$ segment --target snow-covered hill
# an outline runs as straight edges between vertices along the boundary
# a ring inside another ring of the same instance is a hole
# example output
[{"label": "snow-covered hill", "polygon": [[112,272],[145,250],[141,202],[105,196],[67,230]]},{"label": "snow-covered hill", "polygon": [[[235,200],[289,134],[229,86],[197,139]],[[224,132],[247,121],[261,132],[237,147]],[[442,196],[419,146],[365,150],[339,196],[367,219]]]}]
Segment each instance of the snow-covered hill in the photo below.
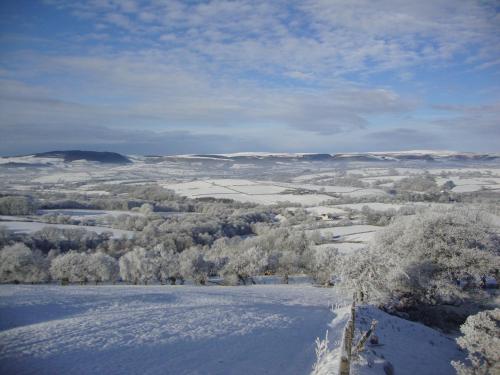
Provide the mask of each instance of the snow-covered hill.
[{"label": "snow-covered hill", "polygon": [[85,151],[59,151],[22,156],[4,157],[0,158],[0,168],[65,168],[73,166],[109,164],[122,165],[132,162],[131,169],[135,165],[154,164],[164,162],[227,162],[236,164],[241,163],[245,164],[311,162],[329,162],[334,163],[357,162],[396,162],[413,161],[436,162],[488,162],[500,160],[500,154],[494,153],[478,153],[447,151],[417,150],[413,151],[374,152],[329,154],[325,153],[278,153],[256,152],[242,152],[226,154],[193,154],[162,156],[142,156],[136,155],[124,156],[116,153]]},{"label": "snow-covered hill", "polygon": [[245,161],[249,162],[254,161],[327,161],[338,162],[353,161],[392,161],[392,162],[412,160],[433,161],[488,161],[500,158],[500,154],[490,153],[479,153],[446,151],[418,150],[412,151],[372,152],[350,153],[336,153],[331,154],[321,153],[277,153],[255,152],[243,152],[227,154],[208,154],[204,155],[200,154],[179,155],[168,157],[172,159],[191,159],[206,160],[229,161]]},{"label": "snow-covered hill", "polygon": [[[322,364],[320,374],[335,373],[337,366],[337,350],[346,319],[346,309],[337,309],[333,320],[330,305],[344,302],[328,288],[316,288],[310,285],[259,285],[247,287],[145,286],[118,285],[114,286],[1,285],[0,293],[0,374],[50,374],[61,373],[84,374],[198,374],[276,374],[309,374],[315,361],[314,342],[317,336],[323,338],[328,328],[331,352]],[[380,346],[368,348],[363,358],[371,363],[371,367],[362,364],[353,369],[354,374],[384,374],[383,365],[387,360],[391,362],[397,374],[454,374],[449,361],[464,357],[453,340],[425,326],[394,317],[373,308],[366,307],[359,309],[357,322],[358,328],[365,331],[373,318],[379,322],[376,332],[380,339]]]},{"label": "snow-covered hill", "polygon": [[328,304],[338,300],[331,290],[308,285],[296,286],[262,285],[246,287],[142,286],[72,286],[64,287],[56,285],[30,286],[1,285],[0,292],[0,373],[5,374],[161,374],[256,374],[277,374],[301,375],[309,373],[315,360],[314,341],[316,337],[322,335],[331,316]]}]

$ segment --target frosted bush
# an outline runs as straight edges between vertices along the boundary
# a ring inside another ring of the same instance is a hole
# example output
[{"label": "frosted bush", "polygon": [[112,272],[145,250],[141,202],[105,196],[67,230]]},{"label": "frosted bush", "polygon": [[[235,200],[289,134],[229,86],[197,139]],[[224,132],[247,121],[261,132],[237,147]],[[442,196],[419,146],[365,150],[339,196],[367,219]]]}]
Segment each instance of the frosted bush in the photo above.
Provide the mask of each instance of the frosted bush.
[{"label": "frosted bush", "polygon": [[473,316],[469,316],[460,329],[464,336],[457,339],[459,346],[468,351],[467,363],[457,362],[451,362],[459,375],[491,375],[500,373],[500,307],[493,310],[483,311]]},{"label": "frosted bush", "polygon": [[253,246],[248,247],[240,246],[234,250],[227,263],[222,270],[225,280],[229,284],[235,284],[240,282],[246,284],[249,279],[251,280],[252,276],[260,274],[266,268],[268,263],[267,254],[260,248]]},{"label": "frosted bush", "polygon": [[345,259],[346,264],[343,268],[342,283],[351,289],[360,290],[366,295],[378,300],[404,296],[410,304],[419,302],[429,304],[454,303],[467,298],[471,298],[478,289],[481,277],[486,275],[497,276],[500,263],[498,237],[490,230],[491,226],[481,212],[474,210],[458,209],[448,210],[428,210],[409,217],[400,217],[390,225],[378,233],[369,251],[357,253],[355,257]]},{"label": "frosted bush", "polygon": [[183,278],[187,278],[192,279],[195,283],[204,285],[208,277],[210,267],[209,263],[205,260],[203,255],[199,248],[195,247],[192,247],[188,249],[183,251],[179,256],[180,273]]},{"label": "frosted bush", "polygon": [[175,284],[177,279],[182,279],[180,268],[179,255],[173,247],[167,247],[163,245],[157,245],[154,250],[156,253],[156,257],[158,264],[158,279],[163,282],[169,281],[171,284]]},{"label": "frosted bush", "polygon": [[333,280],[339,269],[339,265],[340,259],[339,254],[337,249],[333,247],[321,247],[316,249],[313,253],[311,269],[312,274],[316,282],[324,285],[328,285],[333,284]]},{"label": "frosted bush", "polygon": [[55,280],[74,282],[88,282],[88,259],[89,255],[84,253],[79,253],[75,251],[70,251],[70,252],[60,255],[53,259],[51,264],[50,271],[51,276]]},{"label": "frosted bush", "polygon": [[48,262],[39,251],[33,251],[23,244],[19,243],[11,246],[4,247],[0,252],[0,282],[5,283],[19,282],[22,283],[36,283],[45,282],[49,280],[48,267]]},{"label": "frosted bush", "polygon": [[119,273],[123,281],[130,282],[136,284],[140,282],[146,284],[149,282],[153,282],[158,280],[158,270],[159,266],[154,251],[149,251],[141,247],[136,247],[135,249],[122,256],[119,261]]},{"label": "frosted bush", "polygon": [[115,259],[108,255],[101,253],[95,253],[88,256],[87,260],[88,264],[87,267],[88,275],[88,279],[97,283],[100,282],[113,282],[117,280],[119,275],[119,268],[118,263]]}]

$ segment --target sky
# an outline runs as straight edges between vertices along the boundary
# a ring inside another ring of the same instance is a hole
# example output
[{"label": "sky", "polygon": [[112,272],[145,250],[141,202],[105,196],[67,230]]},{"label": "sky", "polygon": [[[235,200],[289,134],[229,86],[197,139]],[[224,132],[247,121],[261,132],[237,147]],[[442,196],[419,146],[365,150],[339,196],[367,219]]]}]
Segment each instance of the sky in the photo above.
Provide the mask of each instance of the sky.
[{"label": "sky", "polygon": [[0,155],[17,155],[51,150],[81,149],[138,154],[222,153],[244,151],[297,152],[350,152],[430,149],[500,153],[500,1],[431,0],[409,1],[385,0],[251,0],[220,1],[136,0],[1,0],[0,5]]}]

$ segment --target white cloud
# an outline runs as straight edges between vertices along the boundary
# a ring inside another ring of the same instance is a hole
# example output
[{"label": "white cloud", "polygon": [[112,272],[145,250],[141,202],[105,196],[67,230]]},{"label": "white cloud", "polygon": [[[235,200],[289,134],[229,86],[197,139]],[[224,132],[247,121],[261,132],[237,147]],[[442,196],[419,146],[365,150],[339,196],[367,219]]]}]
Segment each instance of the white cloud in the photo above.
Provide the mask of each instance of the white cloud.
[{"label": "white cloud", "polygon": [[448,63],[461,54],[475,50],[474,55],[480,54],[489,61],[499,57],[500,32],[493,4],[478,1],[460,2],[453,0],[440,0],[424,2],[403,2],[388,0],[374,2],[370,0],[347,0],[267,1],[215,1],[195,3],[172,0],[167,2],[143,2],[140,6],[133,2],[106,1],[70,2],[59,2],[59,6],[94,14],[96,22],[104,22],[133,31],[135,37],[142,37],[149,45],[152,39],[167,35],[174,35],[184,48],[195,53],[198,59],[235,66],[241,69],[256,69],[265,73],[286,74],[290,72],[314,72],[317,79],[324,79],[325,74],[336,76],[349,72],[389,70],[424,63]]},{"label": "white cloud", "polygon": [[[236,133],[267,126],[275,137],[275,141],[297,146],[302,141],[312,145],[319,142],[332,143],[329,136],[342,132],[343,139],[364,144],[363,136],[370,135],[382,145],[381,137],[391,134],[401,142],[406,138],[423,142],[423,137],[439,134],[408,127],[417,126],[414,122],[395,124],[396,120],[407,121],[425,101],[384,83],[370,84],[368,77],[388,72],[403,81],[419,79],[413,68],[447,68],[461,62],[474,69],[495,68],[500,57],[500,30],[497,13],[492,2],[443,0],[404,2],[393,0],[318,0],[288,1],[218,0],[204,2],[91,0],[84,1],[46,0],[47,5],[81,18],[95,28],[84,34],[68,32],[62,33],[64,40],[44,44],[44,49],[3,50],[0,90],[0,130],[8,127],[34,125],[42,118],[46,126],[98,126],[123,129],[143,128],[165,130],[204,131],[211,134],[225,127]],[[452,122],[463,124],[478,120],[466,132],[497,130],[496,116],[463,111],[422,122],[445,129]],[[379,130],[379,117],[392,116],[392,129]],[[272,132],[277,129],[290,132],[288,138]]]}]

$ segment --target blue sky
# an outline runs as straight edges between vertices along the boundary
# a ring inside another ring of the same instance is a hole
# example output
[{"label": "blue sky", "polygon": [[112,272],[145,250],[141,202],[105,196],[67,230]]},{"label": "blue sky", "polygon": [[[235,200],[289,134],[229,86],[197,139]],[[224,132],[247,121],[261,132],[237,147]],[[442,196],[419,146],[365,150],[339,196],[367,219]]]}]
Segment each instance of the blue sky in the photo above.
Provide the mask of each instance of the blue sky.
[{"label": "blue sky", "polygon": [[424,149],[448,149],[468,151],[500,151],[500,10],[497,2],[442,0],[412,2],[391,0],[213,1],[60,0],[30,1],[3,0],[0,4],[0,154],[17,154],[58,149],[76,149],[111,150],[126,153],[159,154],[248,151],[331,152]]}]

